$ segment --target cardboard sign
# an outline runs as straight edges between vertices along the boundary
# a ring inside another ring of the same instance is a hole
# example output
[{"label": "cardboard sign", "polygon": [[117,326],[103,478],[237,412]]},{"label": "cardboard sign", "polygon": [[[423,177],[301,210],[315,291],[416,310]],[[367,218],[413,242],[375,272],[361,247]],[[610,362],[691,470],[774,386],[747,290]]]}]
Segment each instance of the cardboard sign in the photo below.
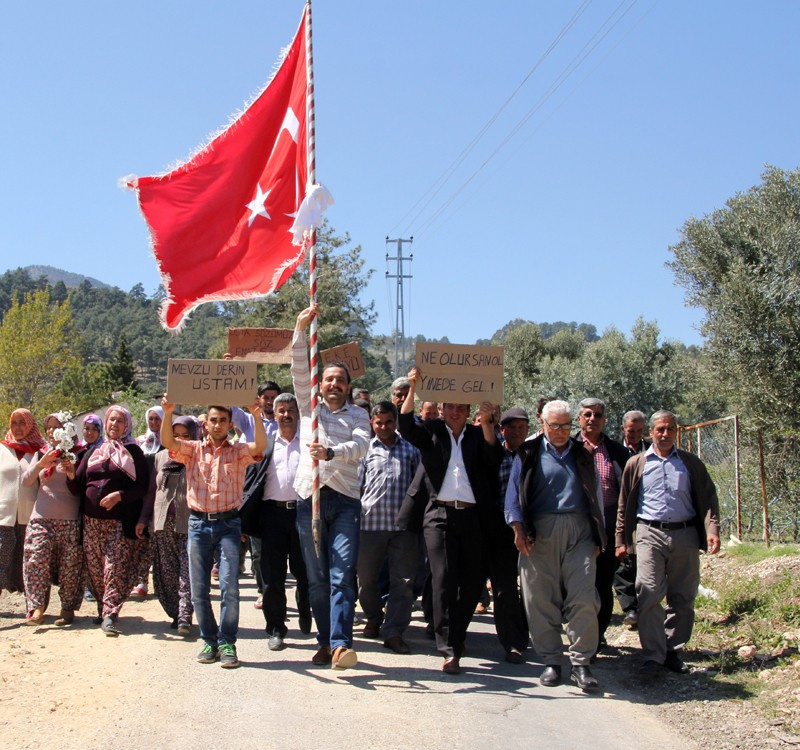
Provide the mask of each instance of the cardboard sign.
[{"label": "cardboard sign", "polygon": [[167,399],[172,403],[190,405],[246,406],[254,403],[257,397],[257,363],[250,361],[169,359],[167,369]]},{"label": "cardboard sign", "polygon": [[416,390],[416,395],[423,401],[476,404],[486,401],[495,404],[501,404],[503,400],[504,350],[503,346],[486,346],[464,345],[425,342],[416,344],[416,365],[423,374],[422,379]]},{"label": "cardboard sign", "polygon": [[341,362],[347,366],[352,381],[353,380],[366,374],[366,370],[361,356],[359,344],[356,341],[346,344],[331,348],[320,352],[320,358],[323,368],[330,362],[337,361]]},{"label": "cardboard sign", "polygon": [[229,328],[227,350],[235,360],[247,360],[265,364],[285,364],[291,362],[291,344],[294,330],[288,329],[254,328]]}]

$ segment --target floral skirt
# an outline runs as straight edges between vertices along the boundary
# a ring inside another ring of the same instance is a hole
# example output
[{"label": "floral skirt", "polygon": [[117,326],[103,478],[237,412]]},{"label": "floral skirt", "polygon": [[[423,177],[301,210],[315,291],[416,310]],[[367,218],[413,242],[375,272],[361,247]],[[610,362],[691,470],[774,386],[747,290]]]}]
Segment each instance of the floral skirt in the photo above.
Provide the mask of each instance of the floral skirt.
[{"label": "floral skirt", "polygon": [[97,600],[98,612],[102,617],[117,615],[128,597],[134,583],[136,571],[133,559],[134,549],[134,541],[125,536],[121,522],[113,519],[100,519],[84,516],[83,523],[83,548],[88,575],[89,587]]},{"label": "floral skirt", "polygon": [[37,608],[46,609],[49,602],[51,582],[58,582],[62,610],[73,611],[80,607],[83,594],[83,551],[80,541],[80,528],[78,520],[67,520],[32,518],[27,526],[23,555],[23,574],[28,614]]},{"label": "floral skirt", "polygon": [[175,518],[168,516],[165,520],[164,530],[155,532],[152,540],[153,560],[153,579],[155,592],[164,610],[171,619],[181,622],[191,622],[193,611],[191,597],[187,543],[188,535],[175,532]]}]

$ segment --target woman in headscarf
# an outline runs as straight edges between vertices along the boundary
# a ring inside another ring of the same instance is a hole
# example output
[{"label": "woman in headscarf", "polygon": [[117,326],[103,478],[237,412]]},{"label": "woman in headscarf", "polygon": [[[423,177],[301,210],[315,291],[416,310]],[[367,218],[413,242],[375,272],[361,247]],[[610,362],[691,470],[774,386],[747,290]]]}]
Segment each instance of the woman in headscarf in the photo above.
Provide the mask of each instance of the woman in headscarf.
[{"label": "woman in headscarf", "polygon": [[[151,476],[155,473],[155,459],[157,454],[163,451],[160,436],[160,431],[163,418],[163,409],[159,406],[154,406],[147,409],[145,416],[147,427],[146,432],[137,438],[137,442],[145,455]],[[133,597],[146,597],[148,593],[148,580],[153,557],[153,553],[149,536],[142,536],[138,539],[134,554],[136,567],[135,584],[129,594]]]},{"label": "woman in headscarf", "polygon": [[88,450],[78,465],[75,478],[67,484],[81,496],[83,517],[83,546],[90,587],[97,600],[99,616],[96,621],[107,636],[117,636],[120,632],[116,624],[119,612],[129,593],[135,572],[132,561],[136,536],[135,527],[142,509],[142,501],[149,484],[149,471],[143,453],[131,436],[131,416],[127,409],[116,405],[108,408],[105,415],[105,442]]},{"label": "woman in headscarf", "polygon": [[22,487],[22,478],[38,450],[46,445],[30,411],[21,407],[10,414],[9,427],[4,439],[0,443],[0,590],[22,591],[22,556],[25,531],[36,497],[35,487]]},{"label": "woman in headscarf", "polygon": [[154,406],[147,409],[145,416],[147,427],[146,432],[138,437],[137,441],[145,455],[154,455],[163,449],[160,438],[160,430],[163,419],[163,409],[159,406]]},{"label": "woman in headscarf", "polygon": [[83,594],[83,553],[80,539],[79,500],[67,486],[67,479],[75,478],[75,464],[70,455],[62,455],[59,447],[64,416],[52,413],[44,419],[45,434],[50,445],[49,450],[39,450],[23,477],[23,486],[38,488],[35,504],[26,531],[23,562],[23,573],[27,605],[28,625],[42,624],[50,596],[51,581],[58,581],[61,612],[54,625],[63,626],[73,623],[75,610],[80,607]]},{"label": "woman in headscarf", "polygon": [[[177,629],[179,635],[186,636],[190,633],[193,610],[191,599],[187,545],[189,512],[186,497],[186,477],[184,464],[171,460],[166,450],[157,454],[155,458],[155,473],[151,475],[150,488],[143,513],[137,528],[137,535],[142,537],[147,524],[152,520],[153,579],[155,592],[163,608],[172,621],[171,627]],[[172,419],[173,436],[180,440],[197,440],[197,423],[193,416],[177,416]]]},{"label": "woman in headscarf", "polygon": [[91,413],[83,417],[82,426],[82,431],[83,441],[79,442],[78,449],[85,450],[100,445],[103,441],[103,423],[100,417],[95,414]]}]

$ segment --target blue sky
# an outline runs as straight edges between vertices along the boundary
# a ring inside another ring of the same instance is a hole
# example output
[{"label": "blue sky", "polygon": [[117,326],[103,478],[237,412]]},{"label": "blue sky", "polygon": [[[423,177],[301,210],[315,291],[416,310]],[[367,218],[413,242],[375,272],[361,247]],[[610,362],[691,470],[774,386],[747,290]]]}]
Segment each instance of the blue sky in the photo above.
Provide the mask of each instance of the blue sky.
[{"label": "blue sky", "polygon": [[[349,233],[375,274],[368,290],[379,314],[376,333],[389,333],[394,323],[393,286],[385,280],[385,237],[414,237],[405,332],[472,344],[517,317],[538,321],[572,320],[628,330],[639,315],[658,322],[665,337],[699,344],[700,311],[687,308],[665,264],[685,219],[721,208],[729,197],[757,183],[766,163],[791,170],[798,166],[800,3],[790,2],[654,0],[585,3],[580,0],[378,2],[317,0],[313,6],[317,120],[317,175],[337,200],[327,215],[336,231]],[[0,270],[39,262],[86,274],[128,290],[138,281],[153,292],[159,279],[135,196],[116,187],[119,176],[152,174],[187,156],[268,80],[275,59],[297,29],[303,1],[262,2],[60,3],[47,1],[6,7],[0,61],[2,181],[0,185]],[[427,193],[540,60],[540,64],[438,193]],[[585,53],[585,60],[560,84],[566,70]],[[572,18],[575,23],[546,55]]]}]

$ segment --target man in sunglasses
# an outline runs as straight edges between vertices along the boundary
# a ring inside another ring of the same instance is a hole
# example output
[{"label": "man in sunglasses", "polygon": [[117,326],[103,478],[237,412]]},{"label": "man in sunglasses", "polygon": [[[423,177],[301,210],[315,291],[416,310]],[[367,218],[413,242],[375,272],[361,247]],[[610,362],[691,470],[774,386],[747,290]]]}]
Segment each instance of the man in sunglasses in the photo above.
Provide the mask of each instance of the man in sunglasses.
[{"label": "man in sunglasses", "polygon": [[[607,539],[612,540],[615,534],[619,492],[623,469],[630,455],[621,444],[607,436],[603,431],[606,423],[606,404],[598,398],[585,398],[579,403],[578,418],[580,431],[575,434],[575,440],[583,445],[593,458],[602,493],[602,501]],[[613,610],[613,582],[618,563],[613,545],[609,543],[602,551],[596,561],[596,586],[600,599],[600,609],[598,615],[598,653],[606,646],[605,633],[610,621]]]},{"label": "man in sunglasses", "polygon": [[581,444],[571,438],[572,415],[568,402],[555,400],[545,404],[542,414],[543,434],[522,444],[514,460],[505,499],[505,521],[514,529],[514,543],[520,554],[521,587],[533,644],[545,667],[540,679],[542,685],[550,687],[561,683],[563,649],[561,633],[563,620],[568,639],[572,681],[585,691],[594,691],[599,687],[589,668],[598,643],[598,598],[595,587],[595,557],[606,544],[602,501],[598,496],[595,466],[592,457]]}]

